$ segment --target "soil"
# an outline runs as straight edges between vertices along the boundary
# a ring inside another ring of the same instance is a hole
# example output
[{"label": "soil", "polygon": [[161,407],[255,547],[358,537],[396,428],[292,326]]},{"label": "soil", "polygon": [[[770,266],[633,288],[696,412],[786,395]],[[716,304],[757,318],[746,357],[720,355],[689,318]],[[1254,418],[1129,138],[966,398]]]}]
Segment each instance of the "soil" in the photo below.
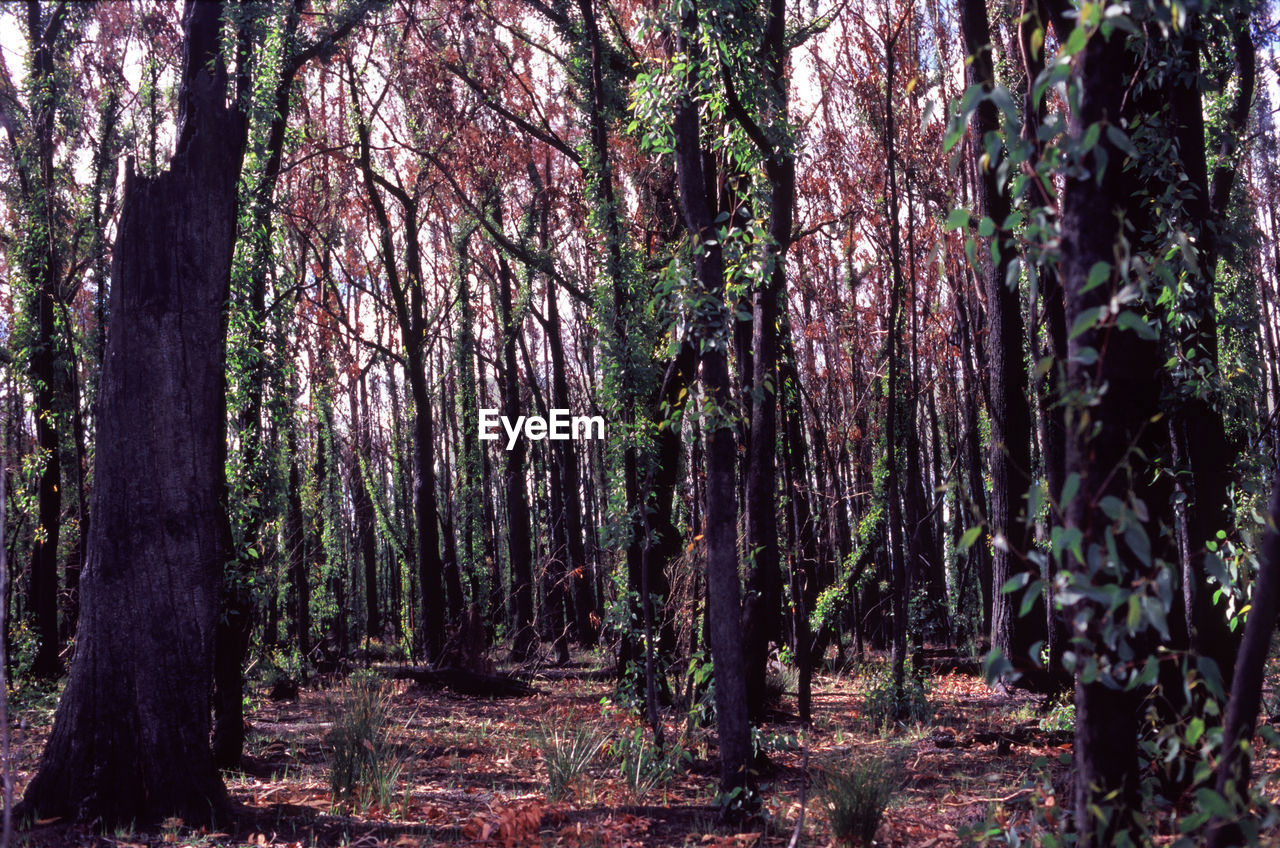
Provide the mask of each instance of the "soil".
[{"label": "soil", "polygon": [[[85,826],[45,821],[19,837],[31,845],[161,846],[186,845],[329,846],[424,846],[439,843],[510,848],[521,846],[696,846],[746,848],[789,845],[804,808],[797,845],[835,844],[820,788],[822,773],[883,761],[892,792],[875,840],[877,845],[938,848],[972,842],[986,830],[1036,819],[1052,828],[1061,799],[1067,799],[1071,736],[1060,709],[1050,713],[1043,698],[1013,689],[995,691],[965,669],[929,679],[926,692],[932,715],[878,729],[867,714],[867,692],[885,677],[883,657],[814,679],[813,726],[806,733],[795,714],[794,694],[783,694],[758,738],[764,753],[757,774],[762,804],[757,814],[726,821],[717,802],[714,734],[668,709],[664,732],[674,770],[638,782],[623,775],[624,748],[654,752],[646,730],[635,715],[614,703],[615,686],[596,655],[568,667],[527,674],[535,693],[526,697],[482,698],[393,678],[394,668],[376,668],[389,717],[382,756],[383,791],[365,786],[357,798],[336,804],[330,782],[330,754],[325,738],[338,720],[350,715],[349,681],[301,686],[296,700],[272,700],[290,689],[261,681],[251,690],[245,763],[223,776],[240,814],[220,832],[196,831],[173,819],[158,829],[100,834]],[[15,703],[16,793],[20,794],[37,761],[52,715],[52,694],[29,704]],[[545,751],[569,748],[575,742],[598,750],[557,797],[550,792]]]}]

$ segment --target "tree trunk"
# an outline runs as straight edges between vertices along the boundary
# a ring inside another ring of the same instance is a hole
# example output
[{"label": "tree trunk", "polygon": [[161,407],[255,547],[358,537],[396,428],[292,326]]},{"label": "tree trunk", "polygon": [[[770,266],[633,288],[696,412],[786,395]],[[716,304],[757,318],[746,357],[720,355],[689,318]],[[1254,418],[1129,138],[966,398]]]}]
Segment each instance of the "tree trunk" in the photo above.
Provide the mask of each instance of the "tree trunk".
[{"label": "tree trunk", "polygon": [[885,429],[888,509],[889,565],[891,580],[893,626],[892,637],[892,683],[896,704],[903,704],[906,650],[908,630],[908,604],[911,590],[903,550],[903,527],[901,477],[898,466],[898,409],[901,386],[899,319],[903,289],[902,252],[899,219],[900,200],[897,183],[896,138],[894,105],[895,63],[895,38],[888,39],[885,45],[886,76],[884,145],[886,157],[888,187],[885,214],[889,221],[891,277],[887,348],[888,370]]},{"label": "tree trunk", "polygon": [[[993,537],[991,641],[1019,670],[1028,671],[1039,661],[1029,655],[1033,643],[1045,637],[1043,615],[1018,617],[1021,594],[1006,594],[1000,590],[1007,580],[1027,569],[1028,530],[1023,500],[1031,485],[1031,414],[1027,394],[1027,377],[1023,347],[1025,334],[1018,287],[1007,285],[1006,274],[1017,248],[1003,228],[1011,208],[1007,191],[997,184],[996,161],[983,166],[985,134],[999,130],[999,116],[995,104],[987,99],[973,113],[971,142],[979,170],[976,194],[981,213],[994,221],[997,234],[983,276],[987,304],[989,407],[991,427],[990,467],[992,480],[989,519]],[[959,7],[967,51],[973,59],[968,66],[970,82],[991,89],[995,84],[988,19],[984,0],[964,0]]]},{"label": "tree trunk", "polygon": [[[1150,410],[1158,408],[1162,360],[1159,345],[1133,331],[1094,322],[1069,341],[1068,381],[1072,392],[1093,392],[1088,419],[1107,425],[1096,436],[1076,421],[1070,421],[1066,473],[1080,475],[1080,490],[1065,507],[1067,528],[1080,530],[1082,551],[1102,565],[1088,566],[1071,553],[1063,554],[1063,564],[1082,591],[1125,590],[1137,580],[1154,579],[1153,560],[1144,564],[1125,542],[1117,541],[1118,558],[1105,552],[1114,522],[1099,505],[1106,497],[1142,499],[1150,513],[1146,521],[1133,514],[1129,519],[1149,540],[1159,539],[1164,503],[1149,497],[1151,471],[1139,454],[1130,450],[1149,428]],[[1124,654],[1108,649],[1106,606],[1081,599],[1068,614],[1088,625],[1075,629],[1079,669],[1085,666],[1090,649],[1101,663],[1116,663],[1121,678],[1111,685],[1099,677],[1091,680],[1076,672],[1075,809],[1079,848],[1113,845],[1125,837],[1139,841],[1138,709],[1146,690],[1140,686],[1125,689]],[[1122,152],[1107,138],[1098,144],[1110,163],[1104,168],[1096,152],[1084,158],[1086,173],[1066,178],[1062,196],[1062,275],[1069,326],[1094,309],[1105,309],[1125,281],[1113,266],[1107,283],[1088,289],[1087,280],[1096,262],[1111,266],[1121,218],[1131,216],[1135,187],[1122,168]],[[1076,60],[1080,84],[1079,108],[1072,118],[1073,135],[1102,120],[1117,122],[1123,119],[1125,90],[1135,65],[1126,37],[1116,31],[1109,39],[1095,33]],[[1143,636],[1121,637],[1139,658],[1152,647]]]},{"label": "tree trunk", "polygon": [[[694,252],[695,271],[705,297],[717,307],[699,310],[703,317],[694,330],[700,345],[701,378],[711,409],[707,427],[705,536],[707,556],[709,639],[713,660],[722,793],[751,786],[748,768],[752,754],[744,674],[740,590],[737,550],[736,450],[732,414],[732,388],[727,359],[728,340],[721,331],[728,323],[724,303],[724,262],[712,214],[707,202],[708,186],[703,165],[698,106],[687,92],[677,104],[675,119],[675,153],[682,210],[689,235],[698,248]],[[696,11],[688,10],[679,38],[683,49],[692,49],[687,36],[694,29]]]},{"label": "tree trunk", "polygon": [[113,259],[110,328],[98,413],[93,524],[84,574],[77,653],[38,772],[24,795],[24,815],[128,825],[178,815],[188,823],[207,822],[225,812],[228,800],[209,748],[213,644],[223,567],[230,550],[225,505],[225,312],[236,223],[237,186],[244,141],[244,119],[227,105],[226,72],[217,53],[222,4],[187,3],[177,148],[168,170],[153,177],[129,176]]},{"label": "tree trunk", "polygon": [[432,401],[427,384],[425,365],[420,358],[411,356],[407,369],[414,406],[413,423],[413,458],[412,501],[417,537],[419,584],[423,614],[420,627],[426,658],[429,663],[438,659],[444,644],[445,622],[445,608],[443,590],[443,563],[440,552],[435,483]]},{"label": "tree trunk", "polygon": [[[1237,809],[1248,810],[1250,803],[1251,745],[1255,732],[1271,639],[1276,627],[1278,605],[1280,601],[1280,535],[1276,532],[1280,519],[1280,485],[1274,482],[1269,512],[1270,524],[1264,536],[1258,573],[1250,600],[1250,610],[1237,657],[1223,727],[1222,755],[1215,778],[1215,790]],[[1225,848],[1230,845],[1247,844],[1238,821],[1214,821],[1210,828],[1209,848]]]},{"label": "tree trunk", "polygon": [[[529,504],[525,481],[526,439],[521,435],[506,455],[504,485],[506,496],[509,550],[512,586],[515,602],[512,655],[518,662],[531,658],[535,650],[536,634],[533,627],[532,536]],[[502,343],[502,414],[513,422],[521,416],[520,377],[516,362],[516,352],[519,327],[513,323],[512,290],[514,279],[504,256],[499,252],[496,300]],[[501,225],[501,215],[495,210],[495,220]]]},{"label": "tree trunk", "polygon": [[38,650],[30,671],[36,676],[52,680],[61,674],[58,621],[58,552],[62,518],[62,441],[59,429],[68,401],[68,371],[75,366],[65,360],[57,325],[57,312],[62,304],[60,260],[56,235],[60,227],[55,203],[54,136],[59,78],[55,73],[53,33],[62,29],[67,13],[61,8],[48,23],[41,20],[41,3],[27,2],[28,39],[32,47],[30,88],[37,93],[31,105],[31,144],[36,162],[24,162],[14,140],[22,196],[31,227],[43,236],[33,237],[26,271],[33,287],[31,308],[34,327],[29,366],[33,390],[36,443],[44,459],[39,475],[37,502],[38,528],[31,552],[29,611],[34,615]]},{"label": "tree trunk", "polygon": [[377,555],[375,527],[376,516],[372,496],[367,484],[368,470],[364,464],[372,461],[372,443],[365,381],[362,375],[360,380],[351,386],[349,400],[353,434],[353,452],[350,473],[356,528],[356,541],[362,560],[365,588],[366,612],[366,633],[369,638],[381,638],[382,632],[377,575]]},{"label": "tree trunk", "polygon": [[298,452],[297,423],[291,419],[287,424],[286,447],[290,458],[286,507],[285,537],[289,560],[289,575],[293,596],[293,623],[296,647],[302,671],[305,676],[307,657],[310,651],[310,601],[308,567],[308,545],[301,497],[302,487],[302,477]]}]

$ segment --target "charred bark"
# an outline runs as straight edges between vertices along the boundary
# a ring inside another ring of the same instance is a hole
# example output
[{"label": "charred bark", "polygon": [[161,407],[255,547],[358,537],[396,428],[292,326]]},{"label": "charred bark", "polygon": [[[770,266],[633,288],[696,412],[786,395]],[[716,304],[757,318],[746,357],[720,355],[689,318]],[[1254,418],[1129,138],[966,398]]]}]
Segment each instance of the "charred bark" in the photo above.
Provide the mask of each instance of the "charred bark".
[{"label": "charred bark", "polygon": [[225,312],[237,215],[237,186],[245,137],[244,117],[227,105],[227,74],[218,53],[222,4],[187,2],[177,147],[168,170],[153,177],[129,177],[112,265],[111,319],[98,413],[93,525],[82,583],[78,650],[38,772],[24,795],[23,815],[128,824],[178,815],[188,822],[207,822],[225,812],[228,800],[209,748],[214,637],[222,575],[231,542],[225,509]]}]

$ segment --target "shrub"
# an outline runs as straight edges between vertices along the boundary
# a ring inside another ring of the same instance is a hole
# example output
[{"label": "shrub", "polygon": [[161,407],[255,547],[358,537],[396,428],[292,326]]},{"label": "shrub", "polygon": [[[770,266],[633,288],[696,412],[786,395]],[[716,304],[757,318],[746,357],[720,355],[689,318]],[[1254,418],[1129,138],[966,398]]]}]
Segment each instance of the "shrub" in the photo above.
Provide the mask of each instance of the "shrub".
[{"label": "shrub", "polygon": [[547,771],[547,795],[549,800],[556,801],[567,797],[574,789],[596,758],[609,742],[609,737],[599,727],[589,724],[580,724],[570,728],[560,728],[544,722],[538,729],[536,743],[541,752]]},{"label": "shrub", "polygon": [[353,676],[349,687],[339,699],[330,703],[331,729],[323,736],[323,748],[329,763],[330,785],[335,803],[355,803],[364,808],[376,803],[381,808],[388,808],[406,759],[396,757],[388,735],[388,718],[389,698],[384,685],[372,675]]},{"label": "shrub", "polygon": [[1068,694],[1054,700],[1051,708],[1039,723],[1040,729],[1049,732],[1066,732],[1073,731],[1075,726],[1075,710],[1072,697]]},{"label": "shrub", "polygon": [[871,673],[868,679],[868,685],[863,698],[863,714],[878,730],[900,722],[906,724],[927,724],[933,720],[933,707],[927,696],[925,682],[908,667],[905,674],[901,694],[894,691],[891,667],[884,664]]},{"label": "shrub", "polygon": [[663,752],[659,753],[645,727],[637,727],[620,735],[612,746],[612,753],[618,758],[621,771],[631,799],[637,803],[658,787],[665,787],[680,772],[686,754],[675,742],[668,741]]},{"label": "shrub", "polygon": [[892,795],[897,781],[895,771],[887,759],[871,757],[845,767],[828,767],[819,773],[816,785],[821,805],[826,812],[832,835],[839,842],[846,845],[870,846],[882,819],[883,812]]},{"label": "shrub", "polygon": [[797,691],[799,687],[799,673],[795,667],[774,659],[767,664],[764,695],[766,704],[774,709],[780,707],[787,693]]}]

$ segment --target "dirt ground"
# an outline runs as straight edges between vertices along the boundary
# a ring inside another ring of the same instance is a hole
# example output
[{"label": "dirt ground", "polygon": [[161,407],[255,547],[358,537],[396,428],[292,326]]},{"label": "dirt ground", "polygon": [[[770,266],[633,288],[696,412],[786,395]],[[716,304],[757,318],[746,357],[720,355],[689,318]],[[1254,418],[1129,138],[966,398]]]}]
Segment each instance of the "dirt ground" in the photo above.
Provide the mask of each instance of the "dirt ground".
[{"label": "dirt ground", "polygon": [[[1066,797],[1070,739],[1037,697],[1019,691],[995,692],[974,676],[954,673],[928,681],[933,720],[876,730],[864,715],[865,691],[884,675],[874,663],[815,678],[812,729],[802,731],[793,693],[784,694],[758,740],[768,759],[758,777],[763,803],[759,814],[735,825],[722,825],[716,796],[717,768],[713,734],[670,714],[665,736],[685,752],[678,769],[664,778],[628,782],[623,772],[622,742],[645,738],[638,718],[612,703],[614,685],[589,656],[568,669],[546,669],[530,678],[538,692],[530,697],[491,699],[464,696],[406,681],[386,681],[388,774],[380,794],[370,789],[354,801],[335,804],[329,780],[331,755],[324,740],[339,715],[348,684],[302,689],[298,700],[272,701],[263,683],[250,693],[246,770],[223,775],[241,815],[222,832],[198,831],[172,820],[156,831],[101,833],[55,821],[41,824],[19,837],[29,845],[165,846],[170,845],[347,846],[416,846],[436,844],[626,848],[639,845],[750,848],[789,845],[804,807],[797,845],[822,846],[834,841],[815,781],[820,772],[873,758],[888,758],[893,790],[875,841],[878,845],[929,848],[970,843],[984,821],[1008,824],[1034,808],[1051,822],[1059,799]],[[572,732],[599,743],[599,750],[560,797],[548,799],[547,737]],[[15,705],[18,794],[35,766],[52,716],[53,694]]]}]

